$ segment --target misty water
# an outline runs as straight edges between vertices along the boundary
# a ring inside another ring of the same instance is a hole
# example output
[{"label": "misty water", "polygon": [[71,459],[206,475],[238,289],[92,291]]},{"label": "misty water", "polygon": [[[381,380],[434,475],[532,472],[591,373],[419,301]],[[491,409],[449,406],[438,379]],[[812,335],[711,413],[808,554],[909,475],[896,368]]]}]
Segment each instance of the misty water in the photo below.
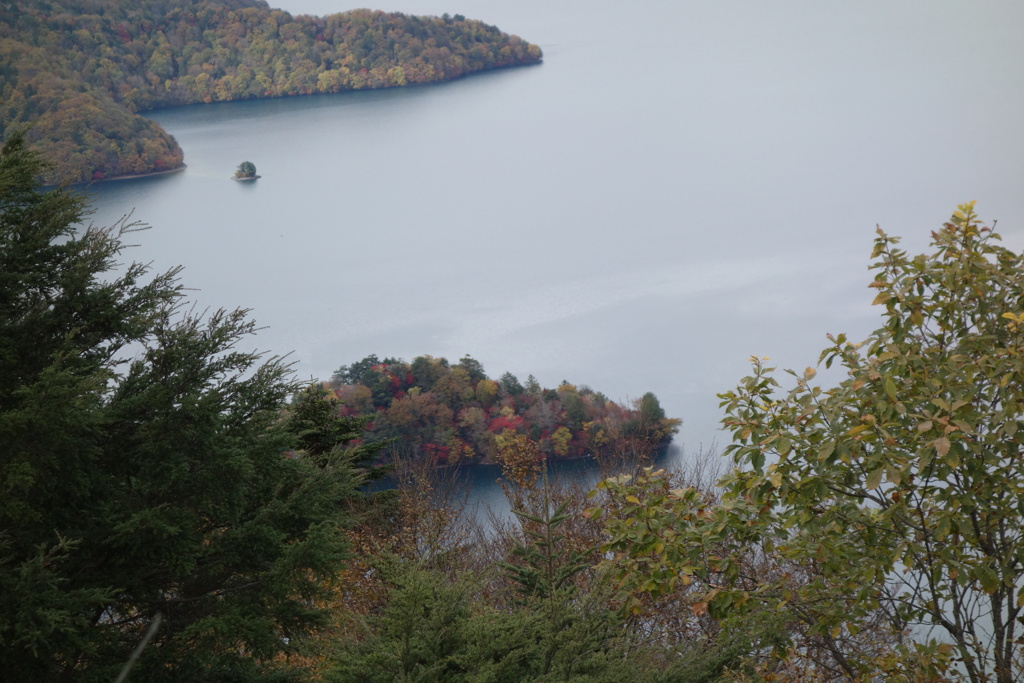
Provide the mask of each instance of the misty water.
[{"label": "misty water", "polygon": [[[554,387],[565,378],[626,402],[653,390],[669,415],[685,421],[676,442],[684,454],[724,442],[716,394],[736,386],[755,353],[786,369],[813,366],[829,332],[861,338],[879,324],[870,304],[868,260],[877,223],[917,253],[959,202],[976,199],[983,219],[996,219],[1009,247],[1024,247],[1024,4],[1004,2],[811,2],[527,0],[512,1],[399,1],[380,8],[420,14],[462,13],[541,45],[545,63],[426,87],[189,107],[149,113],[183,145],[188,169],[178,174],[95,185],[96,224],[109,224],[127,211],[151,226],[128,256],[161,270],[184,264],[183,279],[201,307],[247,307],[264,327],[252,346],[290,356],[300,377],[327,379],[335,369],[372,353],[396,357],[473,355],[494,378],[507,371]],[[350,8],[327,0],[280,0],[291,13],[325,14]],[[228,180],[241,160],[254,162],[263,178],[252,184]]]}]

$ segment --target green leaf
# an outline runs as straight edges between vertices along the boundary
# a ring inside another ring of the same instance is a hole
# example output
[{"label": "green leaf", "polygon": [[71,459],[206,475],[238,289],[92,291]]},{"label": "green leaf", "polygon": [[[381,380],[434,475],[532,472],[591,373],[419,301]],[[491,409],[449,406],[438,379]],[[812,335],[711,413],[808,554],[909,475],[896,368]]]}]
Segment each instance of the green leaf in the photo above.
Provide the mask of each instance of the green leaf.
[{"label": "green leaf", "polygon": [[830,457],[834,451],[835,447],[835,442],[831,441],[825,444],[818,452],[817,457],[818,461],[824,461]]},{"label": "green leaf", "polygon": [[874,490],[878,488],[881,482],[885,469],[884,467],[879,467],[868,475],[864,486],[869,490]]},{"label": "green leaf", "polygon": [[891,378],[887,377],[884,383],[885,392],[892,401],[897,401],[897,389],[895,384]]},{"label": "green leaf", "polygon": [[974,433],[973,426],[966,422],[962,420],[953,420],[953,424],[955,424],[960,430],[966,434],[970,434]]},{"label": "green leaf", "polygon": [[752,466],[755,471],[760,472],[763,467],[765,459],[764,453],[759,451],[755,451],[751,456],[750,460]]},{"label": "green leaf", "polygon": [[975,568],[974,572],[984,592],[990,595],[994,593],[999,589],[1000,585],[997,573],[987,566],[982,565]]}]

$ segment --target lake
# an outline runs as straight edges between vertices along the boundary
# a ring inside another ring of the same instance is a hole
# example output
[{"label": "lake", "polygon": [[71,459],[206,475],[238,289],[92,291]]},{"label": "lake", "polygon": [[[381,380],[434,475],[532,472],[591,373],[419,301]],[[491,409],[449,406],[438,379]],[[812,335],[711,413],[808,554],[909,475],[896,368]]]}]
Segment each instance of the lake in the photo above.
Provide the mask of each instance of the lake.
[{"label": "lake", "polygon": [[[182,145],[188,169],[178,174],[94,185],[96,224],[109,224],[126,212],[153,226],[127,255],[161,270],[183,264],[183,280],[201,307],[247,307],[264,327],[252,346],[290,356],[300,377],[327,379],[336,368],[367,356],[474,356],[495,379],[507,371],[552,387],[564,380],[589,386],[623,402],[653,390],[669,415],[685,421],[676,442],[687,453],[722,441],[716,393],[731,389],[746,372],[750,355],[768,356],[782,368],[813,366],[829,332],[861,338],[878,325],[866,268],[876,225],[901,236],[910,252],[920,251],[957,204],[976,198],[982,218],[997,219],[1007,245],[1020,250],[1024,237],[1024,4],[998,1],[959,3],[867,1],[858,3],[701,1],[470,0],[445,4],[435,0],[395,2],[380,8],[420,14],[462,13],[541,45],[545,63],[426,87],[199,106],[150,112]],[[324,14],[349,8],[322,0],[280,0],[291,13]],[[262,178],[251,184],[228,179],[244,159],[254,162]]]}]

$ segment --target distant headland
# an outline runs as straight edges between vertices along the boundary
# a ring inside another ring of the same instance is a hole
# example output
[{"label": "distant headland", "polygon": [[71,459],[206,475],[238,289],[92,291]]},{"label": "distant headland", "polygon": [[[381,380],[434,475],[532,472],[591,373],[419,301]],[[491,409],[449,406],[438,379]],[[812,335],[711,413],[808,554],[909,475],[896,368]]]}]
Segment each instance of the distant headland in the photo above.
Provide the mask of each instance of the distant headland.
[{"label": "distant headland", "polygon": [[539,47],[484,23],[460,15],[416,16],[363,9],[320,17],[291,14],[268,6],[263,0],[182,0],[170,8],[160,0],[124,3],[113,0],[96,0],[54,13],[28,1],[0,4],[0,56],[6,80],[0,130],[5,140],[13,131],[24,130],[29,144],[55,163],[43,180],[50,183],[83,182],[148,175],[181,169],[185,157],[175,138],[140,113],[160,107],[405,86],[450,80],[485,70],[538,63],[543,58]]}]

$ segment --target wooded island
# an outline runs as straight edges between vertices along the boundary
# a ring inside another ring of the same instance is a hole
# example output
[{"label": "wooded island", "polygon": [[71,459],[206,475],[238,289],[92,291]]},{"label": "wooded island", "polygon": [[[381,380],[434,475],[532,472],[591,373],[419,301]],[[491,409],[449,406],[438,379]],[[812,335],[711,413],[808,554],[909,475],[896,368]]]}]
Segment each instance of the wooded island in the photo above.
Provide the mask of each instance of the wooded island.
[{"label": "wooded island", "polygon": [[6,140],[14,130],[25,130],[30,145],[56,164],[45,176],[47,182],[79,182],[166,171],[183,166],[183,152],[172,136],[138,112],[169,106],[403,86],[455,79],[478,71],[540,62],[541,48],[489,25],[460,16],[423,17],[363,9],[321,17],[291,14],[270,7],[261,0],[146,0],[128,4],[113,0],[57,0],[44,2],[24,1],[0,4],[0,137]]}]

